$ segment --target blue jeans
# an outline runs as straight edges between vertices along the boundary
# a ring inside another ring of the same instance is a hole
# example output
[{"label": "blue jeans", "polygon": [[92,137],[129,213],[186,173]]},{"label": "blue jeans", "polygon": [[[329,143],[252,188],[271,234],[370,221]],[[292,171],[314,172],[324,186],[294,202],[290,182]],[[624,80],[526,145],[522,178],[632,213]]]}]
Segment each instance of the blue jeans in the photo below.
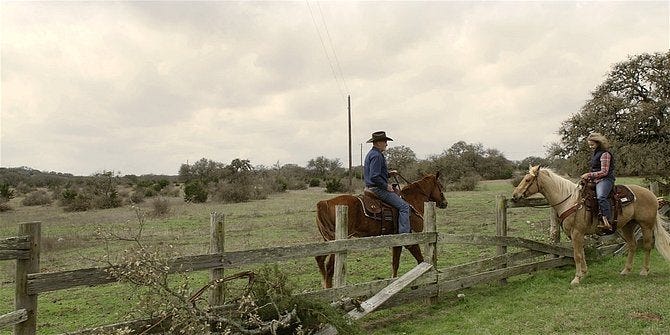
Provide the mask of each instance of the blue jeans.
[{"label": "blue jeans", "polygon": [[376,187],[371,187],[370,190],[372,190],[377,196],[380,199],[384,202],[394,207],[399,210],[398,225],[398,233],[410,233],[410,221],[409,223],[410,208],[409,204],[402,199],[398,194]]},{"label": "blue jeans", "polygon": [[596,195],[600,210],[602,215],[607,217],[608,221],[612,220],[611,206],[608,200],[608,196],[612,190],[614,182],[612,179],[602,179],[596,183]]}]

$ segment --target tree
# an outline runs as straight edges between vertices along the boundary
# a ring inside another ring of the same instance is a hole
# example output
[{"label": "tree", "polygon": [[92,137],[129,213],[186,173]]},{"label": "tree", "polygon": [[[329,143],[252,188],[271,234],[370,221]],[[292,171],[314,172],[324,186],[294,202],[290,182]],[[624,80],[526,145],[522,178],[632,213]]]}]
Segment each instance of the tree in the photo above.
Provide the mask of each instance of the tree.
[{"label": "tree", "polygon": [[205,184],[218,181],[223,175],[225,166],[223,163],[217,162],[204,158],[202,158],[192,165],[182,164],[179,171],[179,176],[181,181],[186,182],[195,179],[199,180]]},{"label": "tree", "polygon": [[388,167],[392,169],[398,170],[401,174],[408,170],[411,166],[417,162],[417,158],[415,153],[409,147],[402,146],[397,146],[391,147],[386,150],[384,155],[386,156]]},{"label": "tree", "polygon": [[550,166],[550,160],[546,158],[543,158],[534,156],[530,156],[525,158],[516,164],[516,168],[519,170],[526,171],[529,167],[530,166],[534,166],[538,165],[546,167],[546,166]]},{"label": "tree", "polygon": [[311,171],[315,177],[320,178],[324,180],[331,175],[336,174],[341,171],[341,163],[339,159],[329,159],[323,156],[321,156],[314,159],[309,160],[307,165],[307,169]]},{"label": "tree", "polygon": [[489,180],[502,179],[507,179],[512,177],[514,166],[498,149],[486,149],[478,170],[479,174],[485,179]]},{"label": "tree", "polygon": [[559,130],[560,144],[552,146],[550,153],[554,158],[566,158],[566,172],[576,175],[588,169],[590,151],[585,142],[585,137],[590,133],[596,131],[601,132],[609,138],[615,156],[617,173],[621,175],[658,176],[666,182],[670,181],[670,98],[670,52],[631,56],[627,61],[615,64],[603,83],[596,87],[588,101],[583,105],[579,113],[563,122]]},{"label": "tree", "polygon": [[473,189],[479,179],[504,179],[511,178],[514,167],[511,161],[507,160],[501,152],[495,149],[485,149],[481,143],[469,144],[464,141],[458,141],[440,155],[429,157],[427,161],[417,164],[418,168],[424,172],[432,172],[439,170],[445,180],[449,183],[462,184],[468,186],[455,185],[454,189]]}]

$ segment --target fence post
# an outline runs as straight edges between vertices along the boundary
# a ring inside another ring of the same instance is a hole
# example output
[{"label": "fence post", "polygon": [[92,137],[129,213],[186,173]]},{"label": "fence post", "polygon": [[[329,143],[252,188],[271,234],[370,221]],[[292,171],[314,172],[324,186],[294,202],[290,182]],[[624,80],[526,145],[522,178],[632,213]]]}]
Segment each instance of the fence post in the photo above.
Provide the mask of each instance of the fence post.
[{"label": "fence post", "polygon": [[41,238],[41,222],[28,222],[19,224],[19,236],[29,236],[30,247],[28,259],[17,259],[16,264],[16,277],[15,310],[24,309],[28,312],[26,321],[19,323],[14,326],[14,335],[32,335],[36,334],[37,302],[37,294],[27,294],[27,275],[33,273],[39,273],[40,246]]},{"label": "fence post", "polygon": [[[500,194],[496,196],[496,236],[507,236],[507,204],[506,197]],[[497,247],[497,255],[501,256],[507,253],[507,245],[501,245]],[[502,278],[499,282],[501,284],[507,284],[506,278]],[[503,264],[498,268],[505,268],[508,264]]]},{"label": "fence post", "polygon": [[659,191],[659,185],[657,181],[651,181],[649,189],[657,196],[659,196],[660,192]]},{"label": "fence post", "polygon": [[[224,221],[225,217],[224,213],[211,212],[210,217],[210,230],[211,234],[210,247],[212,254],[223,254],[225,249],[225,225]],[[223,283],[216,285],[211,289],[209,302],[211,306],[221,306],[224,302],[225,285]],[[211,279],[212,281],[220,279],[224,277],[224,268],[213,268],[211,271]]]},{"label": "fence post", "polygon": [[[436,206],[435,202],[424,202],[424,231],[427,233],[436,233]],[[437,243],[435,242],[431,242],[426,245],[425,252],[425,260],[434,267],[432,268],[437,270],[437,251],[436,253]],[[435,305],[438,301],[439,295],[439,288],[437,284],[438,290],[435,295],[428,298],[428,302]],[[437,283],[437,271],[434,271],[435,275],[435,283]]]},{"label": "fence post", "polygon": [[[346,285],[346,262],[347,254],[346,250],[341,252],[335,253],[334,264],[333,287],[340,287]],[[336,205],[336,219],[335,240],[348,239],[348,207],[345,205]]]}]

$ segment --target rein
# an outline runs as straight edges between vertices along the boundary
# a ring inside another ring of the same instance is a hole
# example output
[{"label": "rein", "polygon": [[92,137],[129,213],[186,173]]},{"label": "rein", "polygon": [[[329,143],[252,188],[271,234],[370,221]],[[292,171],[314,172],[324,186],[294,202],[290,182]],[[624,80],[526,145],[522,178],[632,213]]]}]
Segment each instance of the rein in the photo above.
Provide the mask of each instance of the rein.
[{"label": "rein", "polygon": [[[419,188],[420,193],[428,199],[430,199],[430,194],[424,191],[420,184],[418,182],[416,183],[411,183],[403,176],[399,173],[396,173],[396,177],[395,175],[394,177],[397,183],[397,176],[399,176],[406,184],[411,185],[415,185]],[[421,220],[424,220],[423,216],[413,205],[409,204],[411,208],[411,213],[413,213],[418,216]],[[438,189],[442,194],[442,191],[440,187],[438,182],[437,185]]]},{"label": "rein", "polygon": [[[429,192],[425,192],[419,183],[411,183],[403,176],[399,173],[396,173],[396,175],[400,177],[405,183],[409,185],[414,184],[417,186],[420,191],[420,193],[428,199],[430,199],[430,194]],[[436,182],[436,188],[437,186],[439,192],[442,193],[442,190],[438,182],[437,184]],[[397,177],[394,177],[396,180],[397,181]]]}]

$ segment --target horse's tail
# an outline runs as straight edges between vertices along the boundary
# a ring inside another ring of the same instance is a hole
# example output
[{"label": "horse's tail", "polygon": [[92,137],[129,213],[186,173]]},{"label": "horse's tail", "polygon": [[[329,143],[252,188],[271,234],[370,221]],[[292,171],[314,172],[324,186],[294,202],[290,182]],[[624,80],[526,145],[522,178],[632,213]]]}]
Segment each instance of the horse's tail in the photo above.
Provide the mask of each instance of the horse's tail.
[{"label": "horse's tail", "polygon": [[658,251],[666,260],[670,261],[670,234],[664,227],[664,222],[660,215],[657,215],[657,221],[654,229],[655,241],[655,246]]},{"label": "horse's tail", "polygon": [[334,240],[335,236],[335,222],[333,217],[330,212],[330,207],[327,200],[317,202],[317,225],[320,232],[325,241],[329,241]]}]

